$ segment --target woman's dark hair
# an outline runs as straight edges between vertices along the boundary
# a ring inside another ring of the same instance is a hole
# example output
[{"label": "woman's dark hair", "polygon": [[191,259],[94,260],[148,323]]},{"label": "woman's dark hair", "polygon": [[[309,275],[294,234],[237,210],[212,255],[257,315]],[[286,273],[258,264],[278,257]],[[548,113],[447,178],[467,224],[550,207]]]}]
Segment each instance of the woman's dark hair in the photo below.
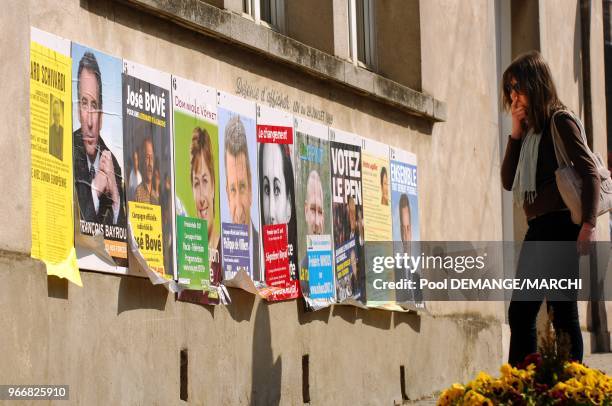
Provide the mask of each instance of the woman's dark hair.
[{"label": "woman's dark hair", "polygon": [[[298,258],[297,249],[297,222],[296,215],[295,192],[294,179],[289,146],[283,144],[263,143],[259,145],[258,158],[258,164],[259,180],[263,179],[263,155],[265,147],[278,147],[281,153],[283,162],[283,172],[285,180],[286,192],[291,204],[291,218],[287,225],[287,233],[288,243],[293,245],[294,258]],[[262,226],[265,224],[263,205],[263,189],[260,187],[259,197],[261,222]]]},{"label": "woman's dark hair", "polygon": [[517,57],[508,67],[503,73],[502,84],[502,104],[506,110],[510,110],[512,102],[510,95],[511,91],[510,83],[512,78],[516,80],[520,88],[520,92],[526,95],[529,100],[529,104],[527,114],[527,118],[536,133],[542,132],[546,126],[553,113],[557,110],[565,108],[564,104],[559,99],[549,66],[538,51],[530,51]]}]

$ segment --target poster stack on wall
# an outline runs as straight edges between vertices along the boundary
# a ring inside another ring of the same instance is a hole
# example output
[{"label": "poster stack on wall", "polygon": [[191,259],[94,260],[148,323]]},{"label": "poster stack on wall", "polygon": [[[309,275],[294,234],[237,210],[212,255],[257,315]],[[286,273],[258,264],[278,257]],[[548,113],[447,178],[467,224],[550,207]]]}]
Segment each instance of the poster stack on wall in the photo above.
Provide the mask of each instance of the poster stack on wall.
[{"label": "poster stack on wall", "polygon": [[331,186],[332,200],[334,246],[334,261],[337,302],[362,306],[365,299],[365,273],[363,214],[362,174],[361,147],[361,137],[355,134],[335,129],[330,129]]},{"label": "poster stack on wall", "polygon": [[257,106],[257,129],[259,190],[261,214],[261,239],[263,250],[262,263],[267,290],[262,294],[270,301],[286,300],[300,297],[298,266],[297,227],[293,162],[293,118],[289,113],[264,106]]},{"label": "poster stack on wall", "polygon": [[179,77],[172,76],[172,96],[174,139],[176,230],[176,244],[177,274],[179,284],[187,288],[179,293],[179,299],[204,304],[218,304],[220,296],[221,267],[220,250],[221,233],[219,199],[219,145],[218,138],[216,90]]},{"label": "poster stack on wall", "polygon": [[420,278],[416,272],[395,269],[373,272],[373,257],[417,252],[420,237],[416,155],[278,110],[78,44],[33,28],[31,32],[30,99],[32,174],[32,257],[44,260],[49,274],[64,277],[80,285],[80,269],[148,277],[156,284],[164,284],[182,300],[203,304],[225,304],[230,301],[226,286],[241,288],[272,302],[304,297],[307,310],[317,310],[335,303],[396,310],[425,308],[419,290],[376,289],[373,281],[388,282]]},{"label": "poster stack on wall", "polygon": [[294,160],[296,167],[296,209],[298,229],[303,231],[298,233],[299,271],[300,285],[305,302],[308,309],[316,310],[330,305],[335,302],[335,281],[333,267],[331,198],[331,191],[328,185],[331,183],[329,154],[328,127],[302,118],[294,118],[295,137],[294,141]]},{"label": "poster stack on wall", "polygon": [[[177,278],[174,273],[173,224],[173,179],[171,126],[170,75],[136,63],[124,60],[123,87],[123,110],[124,156],[138,155],[142,180],[136,184],[127,182],[128,226],[133,240],[128,261],[138,263],[154,283],[167,283]],[[134,162],[132,166],[126,165],[126,170],[129,174],[135,169]]]}]

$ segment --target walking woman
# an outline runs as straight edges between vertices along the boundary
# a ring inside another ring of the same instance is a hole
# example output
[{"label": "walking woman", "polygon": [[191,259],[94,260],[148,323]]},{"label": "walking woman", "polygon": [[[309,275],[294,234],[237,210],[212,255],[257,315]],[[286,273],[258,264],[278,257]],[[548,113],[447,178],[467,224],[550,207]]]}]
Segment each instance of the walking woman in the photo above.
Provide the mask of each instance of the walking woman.
[{"label": "walking woman", "polygon": [[[591,242],[595,242],[595,232],[599,187],[599,179],[595,164],[582,140],[580,130],[569,112],[558,113],[551,124],[553,114],[559,110],[568,111],[558,97],[549,67],[539,52],[533,51],[522,55],[513,61],[503,74],[503,105],[512,115],[512,131],[509,137],[501,171],[503,188],[513,191],[515,202],[522,205],[529,225],[521,251],[518,274],[530,278],[543,277],[541,262],[535,266],[527,248],[530,241],[576,241],[564,255],[564,267],[577,277],[578,271],[579,255],[585,255]],[[542,300],[520,301],[513,295],[508,315],[511,332],[509,358],[509,364],[517,365],[529,354],[537,351],[536,319]],[[555,171],[558,167],[551,132],[551,125],[555,125],[563,145],[582,180],[582,222],[579,226],[572,222],[570,211],[562,200],[555,179]],[[583,347],[576,300],[547,301],[553,315],[553,325],[558,336],[565,335],[569,337],[571,359],[582,361]],[[556,268],[560,262],[553,257],[545,258],[549,267]]]}]

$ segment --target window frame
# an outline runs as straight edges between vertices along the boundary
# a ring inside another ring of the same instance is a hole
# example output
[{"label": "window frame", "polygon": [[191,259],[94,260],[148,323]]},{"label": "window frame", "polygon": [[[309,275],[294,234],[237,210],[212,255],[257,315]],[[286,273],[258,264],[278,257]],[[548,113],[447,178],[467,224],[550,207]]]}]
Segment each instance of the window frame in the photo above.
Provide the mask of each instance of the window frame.
[{"label": "window frame", "polygon": [[[348,0],[349,38],[349,55],[352,62],[357,66],[374,71],[377,71],[377,65],[375,25],[376,18],[375,13],[375,0]],[[363,1],[363,33],[364,39],[363,44],[364,48],[363,51],[364,57],[362,61],[359,57],[357,13],[357,1]]]},{"label": "window frame", "polygon": [[286,33],[285,0],[269,0],[270,4],[270,9],[271,23],[261,19],[263,0],[243,0],[243,16],[253,20],[257,23],[275,31],[282,33]]}]

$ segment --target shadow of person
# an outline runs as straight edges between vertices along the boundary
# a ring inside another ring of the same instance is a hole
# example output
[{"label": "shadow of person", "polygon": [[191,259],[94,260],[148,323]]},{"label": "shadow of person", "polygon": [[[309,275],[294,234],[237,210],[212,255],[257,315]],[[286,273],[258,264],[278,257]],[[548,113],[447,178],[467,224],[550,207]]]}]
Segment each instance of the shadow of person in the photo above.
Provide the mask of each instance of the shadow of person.
[{"label": "shadow of person", "polygon": [[274,362],[272,347],[270,317],[268,305],[264,300],[258,300],[257,310],[255,315],[254,326],[252,356],[252,380],[250,405],[254,406],[261,405],[277,405],[280,403],[282,368],[282,361],[279,355]]}]

